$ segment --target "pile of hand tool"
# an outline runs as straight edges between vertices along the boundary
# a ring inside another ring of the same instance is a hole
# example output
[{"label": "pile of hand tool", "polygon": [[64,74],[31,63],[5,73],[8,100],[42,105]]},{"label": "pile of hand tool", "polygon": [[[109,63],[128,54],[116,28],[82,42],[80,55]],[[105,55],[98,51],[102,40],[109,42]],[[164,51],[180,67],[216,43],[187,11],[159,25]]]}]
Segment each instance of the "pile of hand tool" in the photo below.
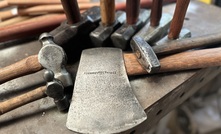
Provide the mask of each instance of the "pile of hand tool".
[{"label": "pile of hand tool", "polygon": [[[63,111],[69,109],[67,121],[67,125],[68,129],[81,133],[117,133],[129,130],[134,127],[140,124],[147,119],[146,115],[134,94],[129,83],[128,76],[177,71],[203,68],[221,65],[221,48],[214,48],[181,52],[187,50],[207,46],[220,43],[221,39],[217,33],[205,36],[190,38],[190,31],[182,28],[189,1],[177,0],[176,7],[173,18],[168,14],[162,14],[162,0],[153,0],[152,10],[140,9],[141,0],[126,0],[126,12],[122,11],[116,11],[115,0],[100,0],[99,5],[88,9],[82,7],[80,1],[72,0],[53,0],[50,2],[38,0],[39,1],[26,1],[4,0],[0,6],[4,6],[16,4],[23,8],[19,12],[23,14],[31,14],[54,11],[63,12],[62,6],[67,20],[63,14],[53,14],[41,16],[10,26],[0,28],[0,41],[6,41],[23,37],[38,30],[37,34],[51,30],[49,33],[44,33],[39,37],[42,47],[38,54],[29,57],[9,66],[0,69],[0,84],[4,83],[13,79],[45,69],[44,78],[47,85],[0,103],[0,115],[23,105],[47,96],[53,98],[58,110]],[[70,73],[66,70],[66,63],[71,64],[80,59],[80,61],[75,81]],[[72,98],[69,98],[68,90],[74,89]],[[42,11],[40,5],[48,6],[50,10],[45,7]],[[123,52],[122,50],[130,50],[134,52]],[[81,9],[86,9],[81,15]],[[38,27],[33,27],[34,23]],[[63,22],[58,26],[61,21]],[[57,5],[51,5],[52,3]]]}]

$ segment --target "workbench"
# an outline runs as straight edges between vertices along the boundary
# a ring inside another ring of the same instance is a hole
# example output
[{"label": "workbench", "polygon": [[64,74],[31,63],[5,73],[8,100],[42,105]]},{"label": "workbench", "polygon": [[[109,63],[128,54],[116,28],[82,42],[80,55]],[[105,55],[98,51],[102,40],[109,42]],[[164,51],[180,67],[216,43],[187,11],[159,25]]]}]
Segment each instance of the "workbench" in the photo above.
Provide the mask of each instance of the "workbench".
[{"label": "workbench", "polygon": [[[143,130],[147,129],[147,130],[154,126],[161,118],[181,104],[208,83],[214,82],[213,79],[219,75],[221,71],[221,67],[211,67],[213,68],[208,68],[196,70],[167,73],[130,77],[130,82],[136,96],[143,107],[148,117],[146,121],[136,128],[134,128],[136,134],[140,134]],[[9,134],[13,133],[22,134],[42,134],[49,133],[58,134],[62,133],[69,134],[73,133],[66,128],[66,123],[67,113],[60,113],[56,108],[52,98],[47,97],[39,100],[16,109],[1,116],[0,119],[0,133]],[[220,8],[195,1],[191,1],[189,6],[184,24],[184,27],[189,29],[192,33],[192,37],[218,32],[221,28],[221,18],[220,14],[221,10]],[[10,43],[5,44],[1,42],[0,49],[0,67],[4,67],[31,55],[37,54],[42,45],[37,40],[30,40],[25,42],[19,43],[19,42],[10,44]],[[43,71],[19,78],[0,85],[0,101],[2,101],[33,89],[44,84]],[[165,6],[163,10],[173,15],[175,4]],[[77,64],[70,70],[73,75],[76,75]]]}]

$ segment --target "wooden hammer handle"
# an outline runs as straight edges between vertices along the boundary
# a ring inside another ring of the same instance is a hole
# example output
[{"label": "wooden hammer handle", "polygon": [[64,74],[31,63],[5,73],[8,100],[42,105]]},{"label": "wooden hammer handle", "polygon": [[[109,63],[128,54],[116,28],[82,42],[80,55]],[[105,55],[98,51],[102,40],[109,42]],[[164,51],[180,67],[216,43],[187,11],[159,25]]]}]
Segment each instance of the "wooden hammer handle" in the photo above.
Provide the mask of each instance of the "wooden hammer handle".
[{"label": "wooden hammer handle", "polygon": [[153,0],[151,8],[150,21],[150,26],[154,26],[152,27],[158,26],[162,15],[162,10],[163,0]]},{"label": "wooden hammer handle", "polygon": [[46,86],[42,86],[44,87],[40,87],[32,91],[30,91],[26,93],[16,97],[10,99],[3,102],[0,102],[0,115],[4,114],[8,112],[24,105],[37,100],[42,98],[46,97],[46,93],[45,95],[46,90]]},{"label": "wooden hammer handle", "polygon": [[1,84],[8,81],[13,79],[16,78],[29,74],[34,73],[42,69],[43,69],[43,68],[39,62],[38,61],[38,57],[37,55],[33,55],[33,56],[28,57],[20,61],[3,68],[0,68],[0,84]]},{"label": "wooden hammer handle", "polygon": [[183,25],[184,20],[186,13],[190,0],[177,0],[174,14],[172,21],[171,20],[170,30],[168,34],[168,38],[171,39],[175,39],[179,38],[179,35]]},{"label": "wooden hammer handle", "polygon": [[[205,68],[215,66],[221,66],[221,52],[220,54],[221,48],[213,48],[211,49],[196,50],[192,51],[184,52],[168,56],[160,59],[160,61],[161,67],[160,72],[166,72],[179,71],[193,69]],[[136,56],[133,54],[124,54],[125,65],[127,72],[128,75],[138,75],[147,74],[147,73],[138,62]]]},{"label": "wooden hammer handle", "polygon": [[126,3],[126,12],[127,24],[132,25],[136,23],[139,16],[140,6],[140,0],[127,0]]},{"label": "wooden hammer handle", "polygon": [[101,21],[104,26],[107,26],[112,25],[115,21],[115,0],[100,0],[101,17]]},{"label": "wooden hammer handle", "polygon": [[0,8],[3,8],[8,6],[8,2],[5,0],[1,1],[0,2]]}]

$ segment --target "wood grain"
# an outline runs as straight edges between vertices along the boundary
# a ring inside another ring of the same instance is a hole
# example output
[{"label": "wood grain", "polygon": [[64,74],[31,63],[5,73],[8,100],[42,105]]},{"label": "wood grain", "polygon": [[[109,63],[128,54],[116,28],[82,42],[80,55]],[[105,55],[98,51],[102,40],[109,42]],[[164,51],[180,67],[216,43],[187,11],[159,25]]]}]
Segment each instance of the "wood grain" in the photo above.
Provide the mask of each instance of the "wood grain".
[{"label": "wood grain", "polygon": [[37,55],[33,55],[33,56],[28,57],[20,61],[3,68],[0,68],[0,84],[1,84],[8,81],[28,74],[34,73],[42,69],[43,69],[43,68],[39,62],[38,61],[38,57]]},{"label": "wood grain", "polygon": [[0,23],[0,27],[2,27],[14,24],[27,20],[32,18],[29,16],[18,16],[13,18],[12,18],[4,21]]},{"label": "wood grain", "polygon": [[31,36],[40,34],[40,33],[49,31],[55,28],[60,25],[60,23],[66,19],[65,15],[63,14],[48,14],[50,15],[45,15],[41,16],[28,20],[12,25],[0,28],[0,42],[8,41],[11,40],[21,38],[23,38],[27,36]]},{"label": "wood grain", "polygon": [[158,26],[162,15],[162,10],[163,0],[153,0],[152,3],[151,9],[150,20],[150,26],[154,26],[152,27]]},{"label": "wood grain", "polygon": [[[170,72],[186,70],[194,69],[205,68],[215,66],[221,66],[221,52],[220,54],[221,48],[212,48],[214,49],[209,49],[197,50],[185,52],[180,53],[165,57],[164,58],[160,58],[160,62],[161,66],[160,72]],[[128,75],[138,75],[147,74],[147,72],[142,67],[137,60],[135,55],[133,54],[124,54],[125,65],[127,72]]]},{"label": "wood grain", "polygon": [[[52,4],[50,5],[39,5],[27,8],[24,9],[24,8],[19,9],[18,12],[21,15],[27,15],[36,14],[34,15],[39,14],[54,13],[64,13],[64,10],[62,5],[60,4]],[[95,2],[96,3],[82,3],[78,4],[80,10],[88,9],[89,8],[95,6],[99,6],[99,3]],[[69,4],[71,4],[70,2]]]},{"label": "wood grain", "polygon": [[136,23],[138,19],[139,15],[140,4],[140,0],[127,0],[126,3],[126,14],[127,24],[132,25]]},{"label": "wood grain", "polygon": [[177,0],[177,1],[174,14],[173,18],[171,22],[170,29],[168,34],[168,38],[171,39],[175,39],[179,38],[179,35],[183,25],[184,20],[186,13],[190,0]]},{"label": "wood grain", "polygon": [[115,0],[100,0],[101,16],[101,21],[104,26],[108,26],[113,24],[115,21]]},{"label": "wood grain", "polygon": [[8,1],[4,0],[2,1],[0,1],[0,8],[3,8],[8,6]]},{"label": "wood grain", "polygon": [[42,98],[46,97],[46,93],[45,95],[46,90],[46,86],[42,86],[44,87],[40,87],[34,90],[28,92],[19,96],[12,98],[3,102],[0,102],[0,115],[4,114],[8,112],[24,105],[37,100]]},{"label": "wood grain", "polygon": [[68,22],[68,24],[73,24],[77,23],[81,21],[81,17],[79,7],[77,1],[78,0],[61,0],[61,1],[63,8],[64,11]]},{"label": "wood grain", "polygon": [[0,19],[3,20],[4,20],[17,16],[18,14],[17,8],[16,10],[15,8],[13,9],[2,11],[0,11]]}]

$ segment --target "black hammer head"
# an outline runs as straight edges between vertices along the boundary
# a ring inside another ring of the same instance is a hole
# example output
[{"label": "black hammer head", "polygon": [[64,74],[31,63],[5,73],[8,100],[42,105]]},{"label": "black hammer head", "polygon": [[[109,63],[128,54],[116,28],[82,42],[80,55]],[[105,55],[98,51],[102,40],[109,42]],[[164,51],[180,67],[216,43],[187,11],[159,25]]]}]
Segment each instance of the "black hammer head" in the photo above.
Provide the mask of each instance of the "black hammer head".
[{"label": "black hammer head", "polygon": [[124,50],[125,49],[126,49],[129,44],[129,42],[134,34],[144,26],[149,19],[150,15],[150,11],[143,9],[141,9],[139,15],[138,21],[133,25],[129,25],[125,23],[124,25],[123,25],[111,35],[111,39],[113,43],[114,46],[120,48]]},{"label": "black hammer head", "polygon": [[95,47],[100,47],[107,46],[108,42],[110,42],[110,40],[109,40],[112,33],[117,29],[124,23],[126,19],[126,15],[125,12],[121,11],[118,11],[116,12],[115,23],[109,26],[105,26],[101,24],[100,25],[100,26],[96,28],[93,32],[90,33],[90,37],[92,42]]}]

